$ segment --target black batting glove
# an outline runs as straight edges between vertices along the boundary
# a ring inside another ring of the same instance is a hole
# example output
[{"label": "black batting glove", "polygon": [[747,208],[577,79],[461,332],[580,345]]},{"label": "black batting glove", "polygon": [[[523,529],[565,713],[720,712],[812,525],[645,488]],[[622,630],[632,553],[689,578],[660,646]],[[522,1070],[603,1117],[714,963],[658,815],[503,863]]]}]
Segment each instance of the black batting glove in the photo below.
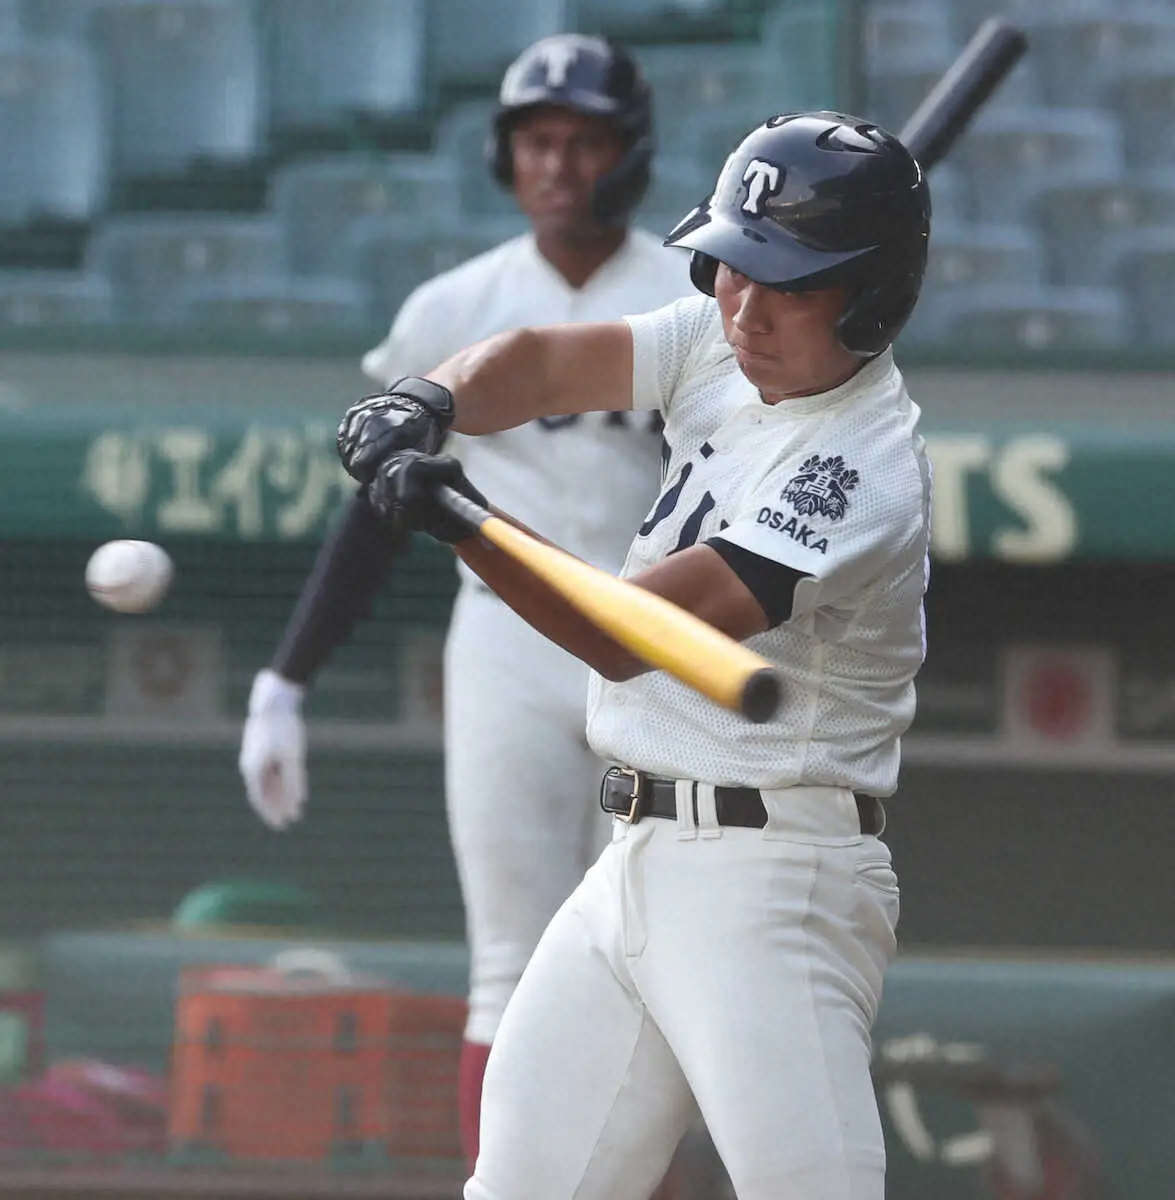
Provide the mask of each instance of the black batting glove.
[{"label": "black batting glove", "polygon": [[392,456],[381,465],[367,491],[369,503],[381,522],[398,531],[419,531],[445,543],[454,544],[472,535],[476,531],[464,521],[450,513],[437,499],[438,487],[448,486],[479,505],[486,506],[486,498],[468,481],[459,460],[449,455],[434,456],[410,449]]},{"label": "black batting glove", "polygon": [[383,393],[363,398],[346,411],[339,426],[336,441],[339,456],[348,474],[362,484],[371,484],[381,464],[394,454],[409,449],[432,455],[438,450],[454,417],[453,396],[448,389],[429,380],[415,377],[405,377],[395,382]]}]

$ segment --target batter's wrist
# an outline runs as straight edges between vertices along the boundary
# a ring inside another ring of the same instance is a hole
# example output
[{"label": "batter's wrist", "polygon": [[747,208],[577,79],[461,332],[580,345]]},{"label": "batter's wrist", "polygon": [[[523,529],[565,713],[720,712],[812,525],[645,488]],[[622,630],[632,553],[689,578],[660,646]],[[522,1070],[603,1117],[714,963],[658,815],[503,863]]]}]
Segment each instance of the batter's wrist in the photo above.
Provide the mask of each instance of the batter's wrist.
[{"label": "batter's wrist", "polygon": [[404,397],[414,400],[432,415],[443,434],[453,422],[455,414],[454,399],[451,391],[442,385],[423,377],[407,376],[398,379],[386,389],[386,394]]},{"label": "batter's wrist", "polygon": [[285,678],[271,669],[267,668],[259,672],[254,679],[248,703],[248,716],[277,714],[300,714],[306,687]]}]

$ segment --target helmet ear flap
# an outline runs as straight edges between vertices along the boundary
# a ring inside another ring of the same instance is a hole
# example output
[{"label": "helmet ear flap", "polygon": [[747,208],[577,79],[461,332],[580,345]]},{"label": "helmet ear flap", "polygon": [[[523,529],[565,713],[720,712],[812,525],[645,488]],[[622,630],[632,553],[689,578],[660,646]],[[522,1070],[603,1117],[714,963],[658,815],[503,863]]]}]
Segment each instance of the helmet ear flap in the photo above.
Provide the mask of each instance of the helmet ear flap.
[{"label": "helmet ear flap", "polygon": [[864,295],[851,302],[837,322],[836,331],[838,342],[849,352],[863,358],[871,358],[882,352],[890,343],[887,323],[881,319],[870,296]]},{"label": "helmet ear flap", "polygon": [[698,251],[691,251],[689,272],[691,281],[696,288],[703,293],[712,297],[715,295],[715,283],[717,270],[719,263],[716,258]]},{"label": "helmet ear flap", "polygon": [[847,350],[861,357],[873,357],[885,350],[896,338],[913,312],[918,299],[921,270],[916,275],[904,264],[883,269],[850,300],[837,325],[838,339]]},{"label": "helmet ear flap", "polygon": [[508,113],[499,113],[494,121],[492,130],[486,141],[484,148],[485,159],[491,175],[500,186],[509,189],[513,184],[513,158],[510,140],[510,123]]},{"label": "helmet ear flap", "polygon": [[650,133],[639,138],[627,151],[619,163],[596,182],[592,207],[594,218],[605,224],[625,223],[631,210],[637,206],[645,194],[651,181],[651,166],[654,150],[654,139]]}]

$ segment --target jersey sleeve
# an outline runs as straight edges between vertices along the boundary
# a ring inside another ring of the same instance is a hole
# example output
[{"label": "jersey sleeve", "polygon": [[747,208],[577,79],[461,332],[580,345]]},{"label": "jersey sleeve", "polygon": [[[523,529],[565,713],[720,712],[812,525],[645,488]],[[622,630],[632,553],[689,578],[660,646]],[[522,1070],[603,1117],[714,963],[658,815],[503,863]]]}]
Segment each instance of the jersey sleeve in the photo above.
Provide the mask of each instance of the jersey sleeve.
[{"label": "jersey sleeve", "polygon": [[908,439],[898,436],[879,446],[864,447],[853,455],[812,449],[782,461],[749,492],[736,517],[720,537],[759,556],[778,562],[804,576],[795,587],[792,619],[806,617],[819,608],[842,605],[883,576],[888,564],[904,557],[913,540],[925,537],[929,482],[925,459],[913,452]]},{"label": "jersey sleeve", "polygon": [[719,318],[713,301],[703,296],[690,296],[648,313],[625,317],[633,335],[633,408],[637,410],[659,409],[663,417],[667,415],[673,396],[686,372],[687,364]]},{"label": "jersey sleeve", "polygon": [[383,341],[362,356],[361,365],[363,372],[384,387],[408,375],[423,376],[462,347],[464,343],[454,344],[451,331],[460,323],[445,317],[434,280],[414,290],[402,304],[387,335]]}]

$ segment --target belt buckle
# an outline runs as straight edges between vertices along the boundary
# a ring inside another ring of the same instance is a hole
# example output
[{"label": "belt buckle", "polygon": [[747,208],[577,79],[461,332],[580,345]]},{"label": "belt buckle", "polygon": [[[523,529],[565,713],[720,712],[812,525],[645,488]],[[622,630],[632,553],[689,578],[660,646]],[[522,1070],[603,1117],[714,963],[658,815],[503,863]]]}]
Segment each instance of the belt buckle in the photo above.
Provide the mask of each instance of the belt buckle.
[{"label": "belt buckle", "polygon": [[612,811],[612,815],[622,822],[630,825],[636,823],[641,819],[642,777],[639,771],[630,767],[613,767],[608,773],[614,777],[627,777],[631,782],[630,806],[627,813],[623,813]]}]

